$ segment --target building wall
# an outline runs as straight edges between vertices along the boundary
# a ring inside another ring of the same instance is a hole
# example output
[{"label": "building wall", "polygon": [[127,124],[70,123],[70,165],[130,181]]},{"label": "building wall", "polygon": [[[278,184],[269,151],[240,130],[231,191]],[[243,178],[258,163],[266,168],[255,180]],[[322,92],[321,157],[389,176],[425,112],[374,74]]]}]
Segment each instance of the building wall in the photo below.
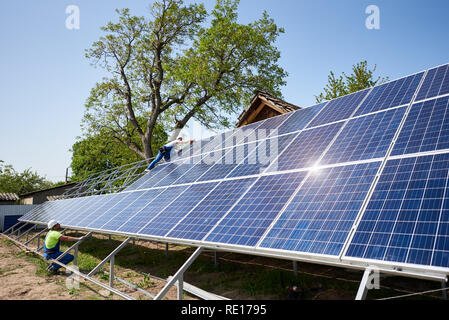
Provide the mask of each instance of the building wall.
[{"label": "building wall", "polygon": [[0,231],[4,231],[3,229],[4,217],[7,216],[21,216],[25,214],[37,206],[35,205],[4,205],[0,206]]}]

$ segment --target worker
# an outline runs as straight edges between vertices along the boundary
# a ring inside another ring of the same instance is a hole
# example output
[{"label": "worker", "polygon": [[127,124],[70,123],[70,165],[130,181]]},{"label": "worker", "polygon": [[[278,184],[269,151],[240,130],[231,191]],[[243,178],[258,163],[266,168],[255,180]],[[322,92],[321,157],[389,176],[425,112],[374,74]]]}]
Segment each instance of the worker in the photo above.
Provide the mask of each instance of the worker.
[{"label": "worker", "polygon": [[[46,260],[53,259],[57,259],[62,253],[60,250],[60,241],[76,241],[80,240],[80,238],[65,236],[60,233],[61,227],[59,223],[55,220],[48,221],[48,229],[50,230],[47,234],[45,238],[44,245],[44,256]],[[59,262],[66,265],[71,262],[74,258],[72,254],[67,254],[60,259],[59,258]],[[61,267],[58,263],[53,263],[49,266],[48,271],[56,275]]]},{"label": "worker", "polygon": [[191,140],[183,141],[182,137],[178,137],[177,139],[173,141],[166,144],[160,148],[158,153],[154,160],[152,161],[145,171],[145,172],[149,172],[163,157],[167,162],[170,161],[170,153],[173,148],[181,144],[192,143],[195,141]]}]

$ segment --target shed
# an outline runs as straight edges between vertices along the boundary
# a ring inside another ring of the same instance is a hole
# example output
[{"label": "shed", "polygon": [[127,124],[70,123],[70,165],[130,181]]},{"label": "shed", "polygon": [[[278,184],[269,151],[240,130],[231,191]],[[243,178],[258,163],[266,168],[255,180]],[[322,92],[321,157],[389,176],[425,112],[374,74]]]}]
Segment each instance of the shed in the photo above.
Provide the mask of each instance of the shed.
[{"label": "shed", "polygon": [[255,91],[255,95],[247,109],[242,112],[238,118],[238,123],[237,121],[236,127],[240,127],[259,121],[283,114],[301,109],[299,106],[294,105],[274,96],[269,93],[262,91]]}]

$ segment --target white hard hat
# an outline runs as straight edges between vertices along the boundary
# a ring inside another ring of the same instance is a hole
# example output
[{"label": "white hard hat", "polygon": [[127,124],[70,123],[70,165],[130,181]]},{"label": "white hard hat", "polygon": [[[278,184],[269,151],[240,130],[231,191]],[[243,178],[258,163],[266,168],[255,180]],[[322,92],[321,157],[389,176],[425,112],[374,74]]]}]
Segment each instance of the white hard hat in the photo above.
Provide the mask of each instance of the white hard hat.
[{"label": "white hard hat", "polygon": [[50,220],[48,223],[48,229],[52,229],[54,226],[58,224],[59,223],[55,220]]}]

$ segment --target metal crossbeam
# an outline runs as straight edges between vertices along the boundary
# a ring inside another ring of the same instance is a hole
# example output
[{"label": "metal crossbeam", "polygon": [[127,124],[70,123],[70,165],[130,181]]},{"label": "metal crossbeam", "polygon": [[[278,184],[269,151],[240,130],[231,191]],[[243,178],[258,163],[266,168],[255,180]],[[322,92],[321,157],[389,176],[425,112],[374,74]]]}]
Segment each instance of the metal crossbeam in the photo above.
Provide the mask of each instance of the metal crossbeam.
[{"label": "metal crossbeam", "polygon": [[203,247],[198,247],[195,251],[189,258],[173,276],[167,283],[161,291],[156,295],[155,300],[161,300],[175,283],[178,282],[178,299],[182,300],[183,275],[184,273],[188,268],[195,260],[201,253],[203,251]]},{"label": "metal crossbeam", "polygon": [[128,238],[124,241],[113,251],[102,261],[91,271],[89,272],[88,276],[92,276],[98,272],[103,266],[105,264],[110,260],[111,260],[111,265],[113,265],[114,260],[112,260],[117,253],[132,239],[130,238]]}]

